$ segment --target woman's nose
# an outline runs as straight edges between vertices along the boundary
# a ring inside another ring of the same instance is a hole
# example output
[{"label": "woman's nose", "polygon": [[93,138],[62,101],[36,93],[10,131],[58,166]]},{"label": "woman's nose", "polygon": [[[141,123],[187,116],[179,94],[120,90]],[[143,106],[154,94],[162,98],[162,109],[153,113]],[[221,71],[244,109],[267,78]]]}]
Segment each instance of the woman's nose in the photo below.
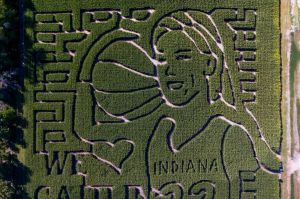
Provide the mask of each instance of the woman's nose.
[{"label": "woman's nose", "polygon": [[168,65],[165,72],[166,74],[166,76],[176,76],[175,71],[174,73],[173,67],[169,66]]}]

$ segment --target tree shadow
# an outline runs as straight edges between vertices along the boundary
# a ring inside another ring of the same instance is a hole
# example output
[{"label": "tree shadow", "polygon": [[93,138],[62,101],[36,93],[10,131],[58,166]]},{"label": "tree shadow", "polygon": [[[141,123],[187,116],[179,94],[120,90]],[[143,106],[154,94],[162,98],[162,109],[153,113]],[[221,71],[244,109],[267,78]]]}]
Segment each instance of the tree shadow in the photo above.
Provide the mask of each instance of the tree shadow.
[{"label": "tree shadow", "polygon": [[[7,16],[13,25],[10,32],[15,35],[15,39],[12,42],[9,47],[15,49],[10,58],[15,61],[13,64],[16,71],[16,77],[13,77],[20,87],[8,87],[4,89],[0,89],[0,95],[3,94],[7,96],[1,100],[16,110],[17,111],[9,113],[6,123],[1,125],[0,121],[0,179],[11,182],[15,191],[13,198],[16,199],[25,199],[30,198],[26,190],[25,185],[30,182],[30,178],[33,172],[17,157],[21,150],[26,150],[27,146],[26,139],[25,140],[23,129],[27,127],[28,122],[27,119],[22,116],[23,111],[23,107],[25,103],[24,94],[27,90],[25,84],[35,84],[35,73],[36,63],[35,59],[39,53],[39,55],[43,55],[43,49],[34,49],[34,43],[32,30],[34,29],[34,20],[28,13],[34,12],[34,7],[31,0],[17,0],[19,1],[3,0],[4,3],[8,12],[12,12],[5,16]],[[9,133],[4,135],[1,134],[1,128],[5,126],[9,129]],[[0,118],[2,113],[0,111]],[[0,72],[6,69],[0,70]],[[13,12],[14,9],[16,13]]]},{"label": "tree shadow", "polygon": [[14,109],[10,108],[6,108],[5,110],[1,111],[0,116],[0,179],[7,182],[11,183],[13,188],[15,191],[14,198],[18,199],[22,198],[26,198],[27,195],[24,186],[29,180],[31,173],[30,169],[23,164],[18,158],[18,153],[20,152],[20,148],[25,148],[26,146],[25,141],[22,130],[26,124],[25,120],[21,117],[18,114]]},{"label": "tree shadow", "polygon": [[23,163],[19,161],[16,155],[11,155],[7,156],[5,163],[0,164],[0,178],[1,178],[6,181],[11,182],[15,191],[15,193],[13,196],[14,199],[20,199],[20,198],[24,199],[29,198],[28,194],[25,189],[24,187],[29,181],[31,173],[30,169],[23,164]]}]

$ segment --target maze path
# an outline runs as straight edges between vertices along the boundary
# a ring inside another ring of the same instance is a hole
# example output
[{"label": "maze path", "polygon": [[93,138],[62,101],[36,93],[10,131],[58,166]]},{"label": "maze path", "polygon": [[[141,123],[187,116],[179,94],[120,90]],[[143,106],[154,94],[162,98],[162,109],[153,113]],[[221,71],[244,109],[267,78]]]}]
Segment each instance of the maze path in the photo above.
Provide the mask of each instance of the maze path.
[{"label": "maze path", "polygon": [[35,199],[46,198],[92,199],[101,198],[210,198],[217,199],[280,198],[281,146],[282,133],[280,111],[281,90],[280,69],[279,1],[267,0],[269,2],[226,0],[217,4],[200,0],[191,0],[187,3],[146,1],[142,4],[137,1],[126,3],[117,1],[103,4],[99,1],[65,1],[42,1],[34,0],[32,9],[28,10],[30,35],[33,51],[27,65],[28,71],[25,111],[28,119],[28,127],[26,137],[29,146],[26,150],[26,163],[33,172],[28,188],[30,196]]}]

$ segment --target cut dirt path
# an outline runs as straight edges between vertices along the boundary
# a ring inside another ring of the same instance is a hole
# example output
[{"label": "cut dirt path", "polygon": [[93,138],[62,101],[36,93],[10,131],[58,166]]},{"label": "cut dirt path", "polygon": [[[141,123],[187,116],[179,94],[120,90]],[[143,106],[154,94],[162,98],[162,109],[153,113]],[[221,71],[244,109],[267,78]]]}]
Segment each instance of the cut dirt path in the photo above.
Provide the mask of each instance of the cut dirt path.
[{"label": "cut dirt path", "polygon": [[[282,65],[282,118],[284,134],[283,134],[285,142],[283,142],[283,159],[284,167],[287,168],[288,157],[290,157],[291,153],[291,125],[289,117],[290,115],[290,86],[289,81],[290,83],[289,70],[290,55],[291,43],[291,39],[290,35],[291,19],[289,11],[290,5],[290,1],[281,1],[281,26],[282,42],[281,40],[282,47],[281,51]],[[286,199],[290,199],[291,191],[290,175],[288,173],[285,169],[285,171],[282,175],[283,184],[282,187],[282,198]]]}]

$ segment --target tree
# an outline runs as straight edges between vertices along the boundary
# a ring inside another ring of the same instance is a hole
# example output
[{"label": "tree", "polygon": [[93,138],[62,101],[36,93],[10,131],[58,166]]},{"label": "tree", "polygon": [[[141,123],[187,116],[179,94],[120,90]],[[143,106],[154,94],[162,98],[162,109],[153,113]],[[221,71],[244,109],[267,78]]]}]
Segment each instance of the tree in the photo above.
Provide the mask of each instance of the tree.
[{"label": "tree", "polygon": [[6,181],[0,180],[0,199],[9,199],[13,198],[15,191],[13,187],[12,183]]}]

